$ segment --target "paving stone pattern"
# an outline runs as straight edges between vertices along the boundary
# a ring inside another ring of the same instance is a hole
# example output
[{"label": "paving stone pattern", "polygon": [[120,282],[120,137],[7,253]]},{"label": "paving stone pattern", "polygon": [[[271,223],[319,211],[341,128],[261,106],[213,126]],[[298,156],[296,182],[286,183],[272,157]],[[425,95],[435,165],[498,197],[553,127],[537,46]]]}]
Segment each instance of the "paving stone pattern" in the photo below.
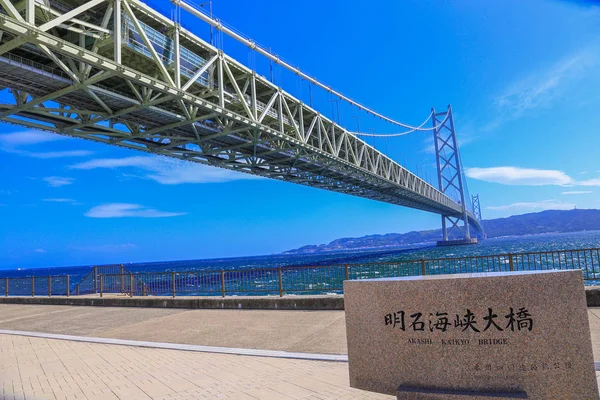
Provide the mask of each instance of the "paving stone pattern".
[{"label": "paving stone pattern", "polygon": [[125,399],[129,400],[142,399],[276,399],[280,400],[295,399],[317,400],[334,399],[393,399],[394,397],[360,391],[349,387],[347,362],[326,362],[217,354],[88,343],[0,334],[0,399],[5,400],[77,399],[100,400]]}]

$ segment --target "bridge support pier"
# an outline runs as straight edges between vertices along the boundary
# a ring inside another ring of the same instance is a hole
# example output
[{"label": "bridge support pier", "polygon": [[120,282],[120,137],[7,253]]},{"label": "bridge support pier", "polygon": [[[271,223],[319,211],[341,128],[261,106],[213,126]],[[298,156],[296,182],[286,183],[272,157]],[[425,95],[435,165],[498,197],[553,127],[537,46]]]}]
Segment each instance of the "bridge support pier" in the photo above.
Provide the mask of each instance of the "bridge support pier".
[{"label": "bridge support pier", "polygon": [[437,246],[443,247],[444,246],[468,245],[477,244],[478,244],[478,239],[476,238],[471,238],[469,239],[463,239],[449,240],[445,240],[437,241]]}]

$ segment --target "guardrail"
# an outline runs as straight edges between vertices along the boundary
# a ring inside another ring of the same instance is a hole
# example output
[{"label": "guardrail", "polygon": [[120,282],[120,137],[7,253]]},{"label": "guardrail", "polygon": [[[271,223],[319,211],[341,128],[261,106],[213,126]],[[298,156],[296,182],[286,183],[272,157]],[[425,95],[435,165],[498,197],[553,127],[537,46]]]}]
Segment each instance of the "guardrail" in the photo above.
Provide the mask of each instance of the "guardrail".
[{"label": "guardrail", "polygon": [[75,287],[71,292],[73,295],[86,295],[99,293],[100,289],[100,276],[106,274],[128,274],[131,272],[122,265],[107,265],[103,266],[94,266],[89,272]]},{"label": "guardrail", "polygon": [[67,274],[66,276],[45,276],[23,277],[0,278],[0,295],[9,296],[28,296],[45,295],[50,297],[51,295],[70,296],[70,278]]},{"label": "guardrail", "polygon": [[306,266],[229,270],[133,273],[120,265],[94,267],[73,289],[69,291],[69,276],[13,278],[0,278],[0,295],[76,295],[118,293],[133,296],[187,296],[265,295],[342,293],[344,280],[464,273],[580,269],[586,281],[598,280],[600,284],[600,248],[585,249],[486,255],[456,258],[405,260],[395,262],[350,264],[319,266]]},{"label": "guardrail", "polygon": [[581,269],[585,280],[600,280],[600,248],[586,249],[488,255],[457,258],[424,259],[382,263],[372,263],[251,269],[178,272],[163,272],[112,274],[100,274],[100,293],[126,293],[132,296],[141,295],[174,296],[181,295],[210,295],[215,296],[265,294],[279,294],[342,293],[344,280],[461,273]]}]

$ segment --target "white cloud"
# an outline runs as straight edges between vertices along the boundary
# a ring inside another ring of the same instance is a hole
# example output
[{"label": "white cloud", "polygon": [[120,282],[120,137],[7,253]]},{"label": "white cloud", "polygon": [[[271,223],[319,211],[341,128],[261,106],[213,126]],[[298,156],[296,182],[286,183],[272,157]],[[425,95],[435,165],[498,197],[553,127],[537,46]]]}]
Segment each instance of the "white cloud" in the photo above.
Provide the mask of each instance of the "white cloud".
[{"label": "white cloud", "polygon": [[76,202],[75,200],[67,198],[48,198],[41,200],[45,202],[66,203],[70,203],[75,204]]},{"label": "white cloud", "polygon": [[580,181],[576,184],[583,186],[600,186],[600,179],[598,178],[594,178],[596,179],[592,179],[581,181]]},{"label": "white cloud", "polygon": [[70,246],[68,248],[76,251],[87,252],[112,253],[120,253],[135,249],[139,246],[129,243],[125,243],[123,244],[111,244],[92,246]]},{"label": "white cloud", "polygon": [[72,151],[65,151],[43,152],[28,152],[20,151],[19,154],[41,159],[53,159],[58,158],[79,157],[90,156],[94,152],[83,150],[74,150]]},{"label": "white cloud", "polygon": [[590,46],[557,62],[546,69],[535,71],[528,76],[512,83],[501,95],[497,97],[495,102],[499,109],[516,118],[525,112],[532,109],[549,106],[571,83],[583,79],[586,71],[593,70],[598,63],[597,46]]},{"label": "white cloud", "polygon": [[39,253],[44,254],[48,252],[44,249],[40,248],[33,250],[37,253]]},{"label": "white cloud", "polygon": [[176,212],[166,212],[153,209],[137,204],[123,203],[110,203],[94,207],[84,214],[85,216],[93,218],[118,218],[127,217],[150,218],[171,217],[185,215],[188,213]]},{"label": "white cloud", "polygon": [[16,147],[20,146],[29,145],[39,144],[56,141],[68,139],[68,138],[59,135],[41,131],[24,131],[22,132],[17,132],[5,134],[0,134],[0,145],[12,147]]},{"label": "white cloud", "polygon": [[575,195],[586,194],[590,194],[594,192],[590,191],[566,191],[561,193],[563,195]]},{"label": "white cloud", "polygon": [[467,168],[465,172],[467,177],[484,181],[509,185],[530,185],[534,186],[549,185],[566,185],[573,184],[574,180],[563,172],[556,170],[546,170],[523,168],[508,166],[506,167],[476,168]]},{"label": "white cloud", "polygon": [[47,182],[49,186],[54,187],[59,187],[73,184],[74,183],[74,179],[73,178],[63,177],[52,176],[50,177],[46,177],[42,179]]},{"label": "white cloud", "polygon": [[498,206],[489,206],[485,208],[493,211],[508,211],[512,212],[552,210],[569,210],[575,208],[577,204],[571,203],[565,203],[559,202],[555,200],[543,200],[545,201],[533,202],[521,202]]},{"label": "white cloud", "polygon": [[74,157],[82,157],[94,154],[90,151],[84,150],[56,151],[50,151],[38,152],[25,150],[21,147],[42,144],[70,139],[66,137],[42,131],[24,131],[5,134],[0,135],[0,150],[10,153],[31,157],[42,159],[48,159]]},{"label": "white cloud", "polygon": [[435,146],[433,145],[429,145],[421,151],[427,154],[435,155]]},{"label": "white cloud", "polygon": [[459,145],[463,144],[462,136],[466,133],[476,139],[486,136],[491,132],[495,132],[505,123],[519,118],[527,112],[539,108],[547,108],[553,106],[557,101],[568,102],[572,107],[575,103],[574,98],[579,102],[582,97],[580,92],[584,84],[589,81],[593,74],[598,74],[600,59],[600,42],[595,40],[576,51],[552,63],[540,64],[544,66],[536,70],[527,69],[527,73],[506,84],[505,88],[493,97],[491,102],[495,108],[489,113],[496,116],[485,120],[478,119],[471,121],[459,121],[460,130]]},{"label": "white cloud", "polygon": [[134,156],[132,157],[113,159],[97,159],[72,165],[70,168],[83,170],[88,170],[100,168],[108,168],[112,169],[121,168],[137,168],[146,171],[142,178],[153,180],[161,184],[171,185],[187,183],[213,183],[247,179],[261,179],[254,176],[225,169],[207,166],[196,163],[164,157],[156,156]]},{"label": "white cloud", "polygon": [[600,187],[600,178],[589,179],[585,180],[575,180],[562,171],[556,170],[547,170],[524,168],[508,166],[502,167],[478,168],[468,168],[464,171],[467,177],[488,182],[510,185],[541,186],[546,185],[571,186]]},{"label": "white cloud", "polygon": [[151,169],[156,162],[154,156],[131,156],[133,157],[109,159],[95,159],[73,165],[69,168],[87,170],[101,168],[135,167],[147,169]]}]

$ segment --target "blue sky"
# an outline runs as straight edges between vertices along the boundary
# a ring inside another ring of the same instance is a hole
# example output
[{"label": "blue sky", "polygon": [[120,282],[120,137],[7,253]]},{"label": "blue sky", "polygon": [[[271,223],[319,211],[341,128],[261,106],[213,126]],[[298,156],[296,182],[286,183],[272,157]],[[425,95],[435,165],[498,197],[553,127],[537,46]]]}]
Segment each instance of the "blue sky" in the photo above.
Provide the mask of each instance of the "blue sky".
[{"label": "blue sky", "polygon": [[[470,192],[480,194],[484,219],[549,209],[600,208],[600,163],[597,155],[600,144],[600,10],[594,3],[543,0],[489,2],[420,0],[365,2],[304,0],[300,6],[294,2],[213,0],[215,15],[328,85],[394,119],[418,125],[433,107],[441,110],[451,103]],[[440,216],[344,195],[146,155],[142,153],[1,124],[0,129],[0,268],[48,266],[239,256],[275,253],[307,244],[325,243],[339,237],[439,228]],[[413,171],[431,181],[434,176],[431,132],[418,132],[402,138],[368,140]],[[314,90],[314,107],[352,130],[392,133],[398,130]],[[226,38],[221,38],[224,51],[268,77],[269,63]],[[307,101],[308,85],[276,66],[273,78],[289,92]],[[209,27],[184,14],[182,24],[207,39]],[[148,1],[169,16],[172,7],[169,2]]]}]

